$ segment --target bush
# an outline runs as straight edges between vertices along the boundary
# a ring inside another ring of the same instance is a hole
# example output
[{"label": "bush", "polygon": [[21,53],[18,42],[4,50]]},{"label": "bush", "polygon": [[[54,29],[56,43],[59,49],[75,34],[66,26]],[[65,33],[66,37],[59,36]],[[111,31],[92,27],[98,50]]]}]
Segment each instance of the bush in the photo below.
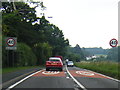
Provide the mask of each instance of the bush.
[{"label": "bush", "polygon": [[18,43],[18,44],[17,48],[18,46],[17,50],[19,58],[18,59],[17,66],[31,66],[36,65],[36,63],[37,59],[35,55],[32,51],[32,50],[29,46],[24,43]]}]

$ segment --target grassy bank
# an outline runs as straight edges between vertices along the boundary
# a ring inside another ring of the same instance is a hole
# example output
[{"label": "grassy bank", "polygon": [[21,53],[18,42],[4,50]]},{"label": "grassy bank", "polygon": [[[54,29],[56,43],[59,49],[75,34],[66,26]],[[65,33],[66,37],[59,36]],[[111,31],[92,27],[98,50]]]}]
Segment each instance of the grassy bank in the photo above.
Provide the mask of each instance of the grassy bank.
[{"label": "grassy bank", "polygon": [[[103,62],[77,62],[74,64],[78,67],[91,70],[104,74],[112,77],[120,80],[120,76],[119,78],[120,74],[120,73],[118,69],[120,66],[120,64],[119,64],[115,62],[111,62],[103,61],[105,62],[101,61]],[[118,67],[118,65],[119,65],[119,66]]]},{"label": "grassy bank", "polygon": [[3,75],[5,73],[14,72],[15,71],[28,69],[33,68],[43,68],[45,66],[28,66],[24,67],[15,67],[3,68],[2,71]]}]

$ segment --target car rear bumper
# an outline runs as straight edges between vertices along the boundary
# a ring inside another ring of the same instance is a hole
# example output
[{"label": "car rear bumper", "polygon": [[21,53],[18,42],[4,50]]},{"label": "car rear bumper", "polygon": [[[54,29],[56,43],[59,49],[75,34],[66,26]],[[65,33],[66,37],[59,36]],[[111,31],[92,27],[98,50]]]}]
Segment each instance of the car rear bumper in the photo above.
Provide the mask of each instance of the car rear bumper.
[{"label": "car rear bumper", "polygon": [[51,69],[62,69],[64,67],[60,66],[46,66],[46,68]]},{"label": "car rear bumper", "polygon": [[67,65],[69,68],[71,66],[72,67],[75,65]]}]

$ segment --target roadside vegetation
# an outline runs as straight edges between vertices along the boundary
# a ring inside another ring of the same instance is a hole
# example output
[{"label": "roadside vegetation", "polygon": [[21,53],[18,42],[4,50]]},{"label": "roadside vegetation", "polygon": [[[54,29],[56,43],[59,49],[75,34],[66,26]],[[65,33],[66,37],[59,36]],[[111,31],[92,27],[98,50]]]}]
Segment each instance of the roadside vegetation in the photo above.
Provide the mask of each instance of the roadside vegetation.
[{"label": "roadside vegetation", "polygon": [[[111,61],[116,61],[116,62],[120,60],[120,55],[117,54],[120,52],[120,47],[112,48],[113,49],[104,50],[101,48],[93,48],[91,51],[91,48],[81,48],[78,44],[74,47],[69,46],[69,40],[64,38],[64,34],[61,29],[55,25],[50,23],[47,19],[47,18],[44,14],[40,17],[37,17],[35,8],[36,9],[39,5],[43,11],[47,8],[43,5],[43,2],[28,2],[30,3],[22,2],[2,2],[2,7],[0,7],[0,9],[2,12],[2,61],[3,73],[6,72],[10,72],[15,70],[19,70],[19,68],[24,69],[28,66],[29,69],[32,66],[40,66],[45,65],[45,62],[49,57],[59,55],[64,57],[64,60],[67,59],[71,60],[75,62],[79,62],[81,63],[75,63],[75,65],[79,67],[93,70],[108,75],[113,77],[118,78],[118,64]],[[6,43],[5,41],[6,37],[16,37],[17,39],[17,50],[7,50],[5,49]],[[92,56],[94,54],[100,54],[102,53],[96,53],[101,51],[100,50],[102,50],[101,52],[107,56],[106,58],[102,57],[99,58],[95,60],[97,62],[92,62],[95,61],[91,59],[91,62],[81,62],[80,61],[84,59],[86,61],[86,57]],[[29,4],[33,4],[33,8],[32,6],[31,8]],[[106,61],[104,63],[103,59],[104,60]]]},{"label": "roadside vegetation", "polygon": [[[45,15],[40,16],[42,17],[37,17],[35,8],[40,7],[44,11],[46,7],[43,4],[43,2],[28,2],[30,3],[22,2],[3,2],[2,4],[2,8],[1,6],[0,9],[2,12],[2,37],[3,41],[2,48],[2,64],[3,68],[15,67],[32,66],[40,65],[44,65],[46,60],[48,60],[49,57],[57,55],[60,55],[64,57],[66,54],[66,47],[69,46],[69,40],[67,39],[65,39],[63,32],[55,25],[50,23]],[[5,41],[6,37],[16,37],[17,39],[17,50],[7,50],[5,49],[6,43]],[[30,7],[30,4],[33,4],[33,7]],[[42,14],[42,11],[41,12]]]},{"label": "roadside vegetation", "polygon": [[91,70],[96,72],[101,73],[105,75],[107,75],[120,80],[120,74],[119,70],[120,66],[120,63],[108,61],[93,62],[91,62],[83,61],[81,62],[77,62],[76,61],[75,66],[82,68]]},{"label": "roadside vegetation", "polygon": [[3,68],[2,71],[3,74],[13,72],[21,70],[29,69],[34,68],[43,68],[45,66],[25,66],[27,67],[23,66],[25,67],[15,67]]}]

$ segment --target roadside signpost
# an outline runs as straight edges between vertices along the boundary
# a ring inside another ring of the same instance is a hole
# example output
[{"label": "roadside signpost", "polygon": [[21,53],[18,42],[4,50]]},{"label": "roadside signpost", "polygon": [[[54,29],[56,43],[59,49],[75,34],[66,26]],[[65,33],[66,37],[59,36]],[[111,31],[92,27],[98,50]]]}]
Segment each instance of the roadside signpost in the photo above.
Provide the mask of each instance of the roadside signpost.
[{"label": "roadside signpost", "polygon": [[117,40],[113,38],[114,39],[111,39],[109,43],[111,47],[116,47],[118,43],[118,41]]},{"label": "roadside signpost", "polygon": [[[5,40],[6,46],[5,44],[6,47],[5,48],[7,51],[7,62],[8,66],[13,66],[14,68],[15,63],[14,65],[15,57],[15,51],[17,48],[17,38],[15,37],[7,37]],[[11,62],[11,63],[10,64],[10,62]]]},{"label": "roadside signpost", "polygon": [[7,37],[5,41],[6,41],[6,50],[16,50],[17,49],[16,45],[17,47],[17,38],[15,37]]}]

